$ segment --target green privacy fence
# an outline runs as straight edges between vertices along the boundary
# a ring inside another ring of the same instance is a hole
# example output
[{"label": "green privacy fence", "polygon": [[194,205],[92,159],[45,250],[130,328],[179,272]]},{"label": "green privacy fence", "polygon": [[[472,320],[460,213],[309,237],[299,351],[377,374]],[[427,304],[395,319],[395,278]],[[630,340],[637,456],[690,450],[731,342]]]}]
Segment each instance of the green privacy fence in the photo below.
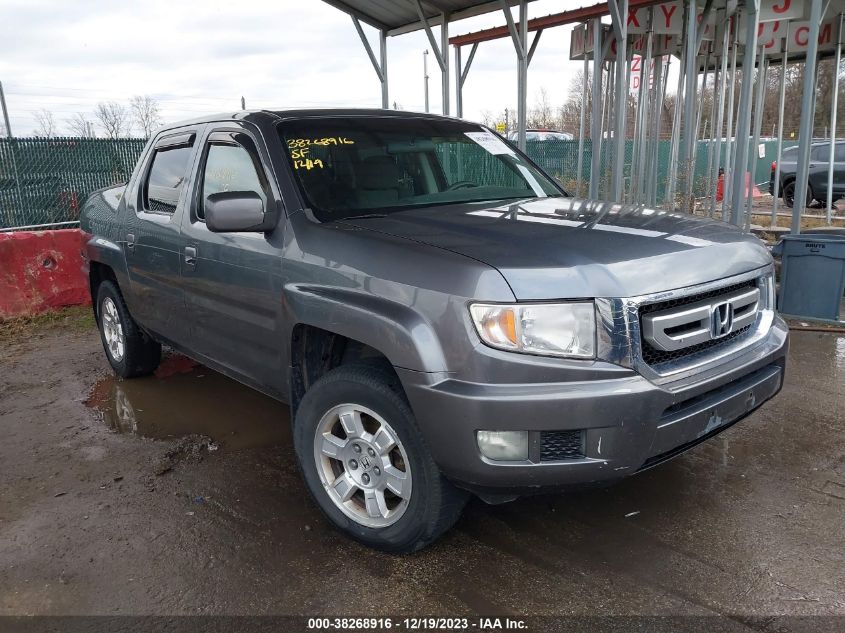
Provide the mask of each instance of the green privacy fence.
[{"label": "green privacy fence", "polygon": [[26,138],[0,139],[0,228],[37,225],[73,221],[78,219],[80,206],[93,190],[127,181],[147,140],[141,139]]},{"label": "green privacy fence", "polygon": [[[91,192],[99,188],[124,182],[128,179],[146,141],[139,139],[18,138],[0,140],[0,228],[38,225],[73,221],[78,219],[80,206]],[[535,162],[574,191],[578,160],[578,141],[528,141],[527,152]],[[499,168],[499,162],[479,147],[474,151],[461,150],[461,156],[454,150],[448,160],[461,164],[461,173],[467,178]],[[694,188],[695,196],[708,195],[715,187],[707,173],[708,143],[700,142],[697,149]],[[659,141],[657,172],[647,176],[656,179],[658,201],[662,202],[665,195],[670,155],[670,141]],[[757,160],[754,182],[759,183],[768,182],[771,162],[775,159],[776,143],[768,140],[764,144],[766,157]],[[600,174],[600,196],[606,191],[610,179],[612,162],[611,144],[603,143]],[[592,156],[592,143],[588,139],[584,145],[582,176],[585,182],[589,181]],[[626,144],[626,177],[630,176],[633,143],[629,140]],[[752,156],[758,156],[757,148],[750,148]],[[785,148],[796,143],[784,143]]]},{"label": "green privacy fence", "polygon": [[[526,153],[545,170],[574,191],[578,161],[578,141],[527,141]],[[693,184],[694,197],[710,196],[716,187],[708,170],[710,141],[700,141],[697,146]],[[755,157],[754,184],[766,183],[770,180],[771,164],[776,159],[777,141],[762,141],[764,155],[760,157],[759,150],[749,142],[749,155]],[[671,141],[663,140],[658,143],[657,173],[645,175],[649,179],[655,179],[658,204],[664,202],[669,176],[669,166],[671,154]],[[602,143],[599,178],[599,191],[600,198],[608,189],[613,161],[612,143]],[[588,139],[584,144],[582,175],[584,183],[589,182],[592,157],[592,144]],[[631,175],[633,141],[627,140],[626,144],[625,167],[627,180]],[[724,165],[727,144],[723,142],[721,146],[719,165]],[[783,142],[783,149],[798,144],[794,142]],[[587,186],[582,183],[582,196]]]}]

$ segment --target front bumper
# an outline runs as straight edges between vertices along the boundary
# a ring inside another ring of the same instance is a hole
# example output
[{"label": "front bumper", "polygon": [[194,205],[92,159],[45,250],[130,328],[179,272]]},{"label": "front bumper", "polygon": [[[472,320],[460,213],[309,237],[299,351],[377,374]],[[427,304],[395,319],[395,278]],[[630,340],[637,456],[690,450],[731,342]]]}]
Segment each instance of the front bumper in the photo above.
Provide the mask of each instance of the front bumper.
[{"label": "front bumper", "polygon": [[[455,380],[447,374],[433,374],[397,369],[433,457],[445,475],[462,487],[488,494],[521,494],[546,487],[567,488],[609,482],[662,462],[729,427],[776,394],[782,387],[788,338],[787,325],[777,317],[765,338],[723,362],[718,371],[658,385],[633,371],[624,376],[607,379],[549,383],[511,384],[484,384]],[[528,430],[530,441],[529,460],[520,462],[490,462],[479,453],[474,433],[479,430]],[[580,431],[581,457],[554,461],[541,460],[541,444],[551,431]]]}]

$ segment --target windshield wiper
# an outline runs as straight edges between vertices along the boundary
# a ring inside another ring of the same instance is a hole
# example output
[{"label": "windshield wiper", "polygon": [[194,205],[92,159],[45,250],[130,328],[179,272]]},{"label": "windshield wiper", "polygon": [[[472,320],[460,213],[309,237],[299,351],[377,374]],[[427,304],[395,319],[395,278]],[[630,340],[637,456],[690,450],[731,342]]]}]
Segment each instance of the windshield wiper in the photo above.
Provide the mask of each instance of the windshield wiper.
[{"label": "windshield wiper", "polygon": [[388,215],[384,213],[369,213],[367,214],[356,215],[348,216],[341,220],[365,219],[376,218],[384,218]]}]

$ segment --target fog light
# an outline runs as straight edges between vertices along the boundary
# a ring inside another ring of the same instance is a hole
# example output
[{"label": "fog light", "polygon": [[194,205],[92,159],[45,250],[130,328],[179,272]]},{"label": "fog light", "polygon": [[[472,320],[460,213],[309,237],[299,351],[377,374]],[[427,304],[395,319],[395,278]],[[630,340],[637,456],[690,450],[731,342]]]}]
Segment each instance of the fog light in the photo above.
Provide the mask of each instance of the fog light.
[{"label": "fog light", "polygon": [[477,432],[477,441],[479,449],[483,456],[491,460],[500,461],[523,461],[528,459],[528,431],[488,431],[482,430]]}]

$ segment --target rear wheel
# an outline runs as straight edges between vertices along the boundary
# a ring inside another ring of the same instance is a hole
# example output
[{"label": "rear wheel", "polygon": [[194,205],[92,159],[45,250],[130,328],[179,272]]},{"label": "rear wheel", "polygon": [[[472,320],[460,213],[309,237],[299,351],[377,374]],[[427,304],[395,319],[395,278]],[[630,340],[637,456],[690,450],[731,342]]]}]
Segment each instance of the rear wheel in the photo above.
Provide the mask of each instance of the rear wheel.
[{"label": "rear wheel", "polygon": [[98,324],[102,342],[107,358],[115,373],[124,378],[128,378],[150,374],[159,366],[161,354],[161,346],[142,331],[132,318],[117,286],[111,281],[103,281],[98,287],[96,303]]},{"label": "rear wheel", "polygon": [[[784,184],[783,189],[783,199],[786,206],[790,208],[794,207],[795,196],[796,182],[793,180]],[[809,206],[814,199],[812,190],[808,182],[807,186],[805,207]]]},{"label": "rear wheel", "polygon": [[425,547],[450,528],[459,517],[466,502],[467,494],[457,489],[444,478],[431,457],[396,377],[392,371],[373,366],[356,364],[339,367],[329,372],[307,390],[297,410],[294,426],[294,443],[306,485],[325,515],[346,534],[374,548],[394,552],[411,552]]}]

